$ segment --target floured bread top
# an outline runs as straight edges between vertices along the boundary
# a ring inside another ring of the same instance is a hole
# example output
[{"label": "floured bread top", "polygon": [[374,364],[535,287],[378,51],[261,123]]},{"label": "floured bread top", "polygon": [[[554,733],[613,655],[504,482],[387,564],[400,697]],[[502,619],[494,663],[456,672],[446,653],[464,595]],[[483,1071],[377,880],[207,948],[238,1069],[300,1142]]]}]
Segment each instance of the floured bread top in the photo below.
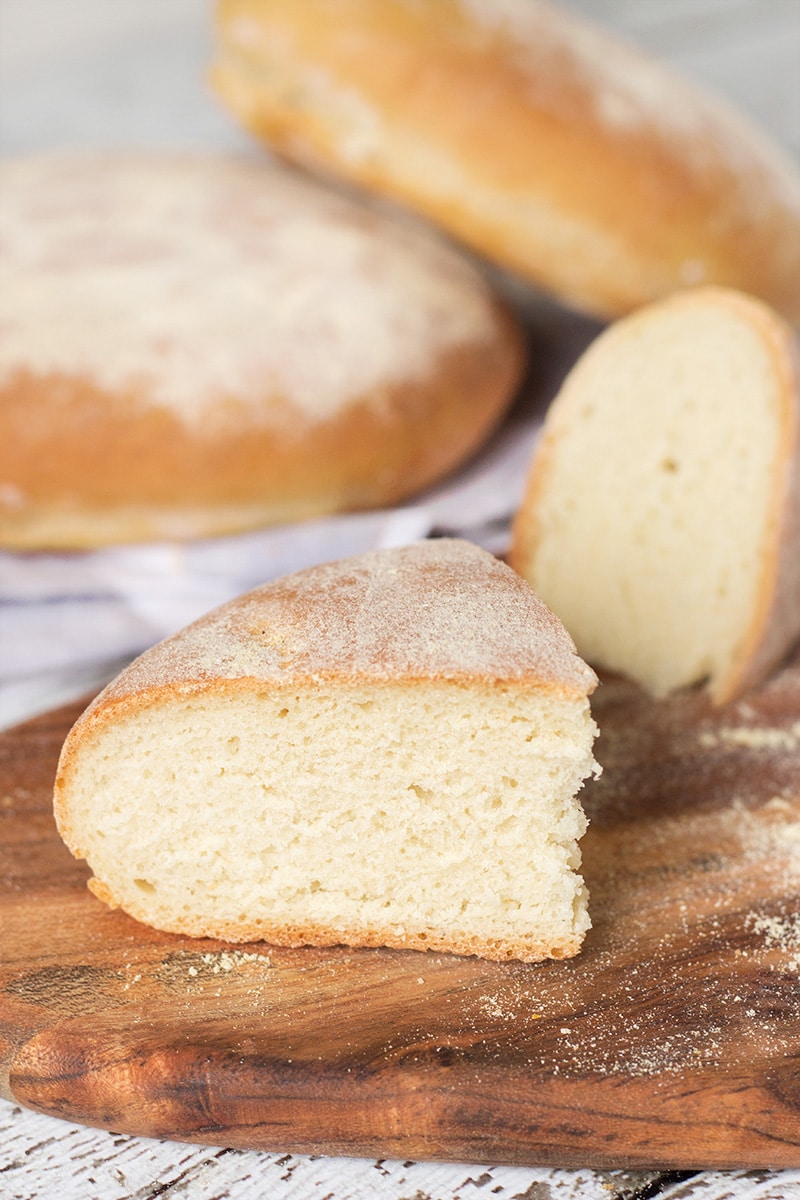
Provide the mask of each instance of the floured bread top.
[{"label": "floured bread top", "polygon": [[[744,118],[710,90],[694,84],[656,58],[592,22],[546,0],[457,0],[457,7],[487,31],[503,35],[508,52],[527,77],[530,97],[543,106],[562,113],[565,96],[580,100],[602,126],[632,134],[645,128],[690,135],[684,146],[685,152],[701,161],[708,152],[707,133],[729,134],[713,144],[716,152],[729,156],[735,165],[745,141],[748,150],[786,169],[789,157],[780,152]],[[542,64],[558,61],[558,72],[542,71]],[[797,176],[794,172],[794,199],[798,201]]]},{"label": "floured bread top", "polygon": [[[399,0],[392,17],[400,28],[414,28],[418,39],[431,40],[444,27],[448,42],[478,68],[491,55],[499,54],[513,73],[510,77],[529,103],[557,123],[586,121],[620,136],[678,138],[680,153],[697,172],[723,163],[736,173],[753,206],[753,219],[773,213],[774,196],[763,194],[762,169],[788,206],[800,210],[800,176],[789,156],[746,118],[711,91],[684,78],[652,56],[588,20],[545,0],[449,0],[440,7],[419,5],[413,0]],[[260,7],[245,0],[229,0],[224,14],[227,44],[247,55],[261,54],[272,75],[281,71],[302,72],[303,95],[329,113],[341,136],[336,149],[344,161],[366,161],[378,153],[387,134],[387,116],[358,83],[315,60],[304,63],[291,29],[313,19],[282,0],[272,0]],[[350,3],[342,15],[338,53],[371,48],[357,25],[359,16],[366,18],[372,33],[381,29],[380,18],[372,25],[370,6]],[[387,42],[402,45],[390,20],[383,28]],[[436,135],[437,125],[422,135]]]},{"label": "floured bread top", "polygon": [[800,311],[796,279],[800,270],[800,172],[790,154],[724,101],[559,4],[541,0],[382,0],[340,0],[334,5],[321,0],[218,0],[219,48],[211,79],[223,101],[253,134],[291,159],[348,178],[417,209],[488,258],[574,306],[608,319],[681,287],[709,283],[733,286],[760,296],[796,322]]},{"label": "floured bread top", "polygon": [[101,694],[100,701],[114,701],[152,688],[202,685],[208,681],[253,678],[281,686],[326,679],[369,681],[438,680],[478,680],[486,683],[535,681],[561,692],[585,696],[593,692],[597,677],[580,659],[565,628],[516,573],[479,547],[460,540],[438,539],[396,549],[377,551],[308,569],[257,588],[219,608],[141,656]]},{"label": "floured bread top", "polygon": [[192,422],[206,421],[226,398],[253,403],[254,416],[263,408],[265,395],[276,394],[310,420],[325,420],[349,401],[387,385],[424,378],[445,350],[494,337],[496,317],[487,285],[472,266],[433,235],[327,190],[280,166],[227,156],[49,154],[0,164],[0,384],[18,371],[84,377],[105,390],[131,392]]}]

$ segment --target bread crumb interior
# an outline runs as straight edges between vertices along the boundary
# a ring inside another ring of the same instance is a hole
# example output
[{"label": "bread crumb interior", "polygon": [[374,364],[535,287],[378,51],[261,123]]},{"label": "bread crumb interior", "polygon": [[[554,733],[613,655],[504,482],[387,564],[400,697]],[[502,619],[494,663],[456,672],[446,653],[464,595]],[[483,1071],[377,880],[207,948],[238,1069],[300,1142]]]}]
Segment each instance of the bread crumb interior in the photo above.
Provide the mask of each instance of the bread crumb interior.
[{"label": "bread crumb interior", "polygon": [[595,730],[587,700],[548,689],[414,681],[405,687],[320,685],[296,691],[279,689],[171,698],[104,724],[83,746],[65,783],[71,797],[71,841],[118,903],[132,915],[162,929],[248,940],[260,937],[284,943],[394,945],[533,959],[575,952],[589,924],[577,842],[587,824],[576,794],[594,767],[591,748]]}]

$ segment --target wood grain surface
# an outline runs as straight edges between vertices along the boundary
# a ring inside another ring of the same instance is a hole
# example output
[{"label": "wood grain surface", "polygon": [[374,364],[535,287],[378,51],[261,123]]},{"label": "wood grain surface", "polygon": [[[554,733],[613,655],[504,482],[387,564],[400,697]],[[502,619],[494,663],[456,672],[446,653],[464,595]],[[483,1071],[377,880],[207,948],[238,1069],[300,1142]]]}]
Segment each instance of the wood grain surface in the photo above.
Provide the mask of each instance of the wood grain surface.
[{"label": "wood grain surface", "polygon": [[86,890],[87,868],[71,859],[56,835],[49,801],[58,748],[80,706],[59,710],[0,736],[0,1093],[35,1110],[124,1133],[235,1147],[314,1153],[588,1167],[711,1168],[800,1167],[800,662],[796,659],[756,694],[715,713],[698,694],[655,705],[630,686],[607,678],[595,698],[604,776],[583,793],[592,824],[582,844],[595,926],[576,960],[533,966],[398,951],[286,950],[259,944],[237,947],[158,933],[100,905]]}]

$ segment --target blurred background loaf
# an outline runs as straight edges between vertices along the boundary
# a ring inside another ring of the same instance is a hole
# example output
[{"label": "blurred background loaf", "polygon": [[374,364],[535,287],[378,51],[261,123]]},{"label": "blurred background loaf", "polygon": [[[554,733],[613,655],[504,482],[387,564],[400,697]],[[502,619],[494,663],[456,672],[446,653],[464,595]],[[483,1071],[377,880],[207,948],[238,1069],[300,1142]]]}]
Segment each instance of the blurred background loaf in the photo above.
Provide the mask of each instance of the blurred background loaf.
[{"label": "blurred background loaf", "polygon": [[0,544],[18,547],[83,547],[135,540],[208,536],[330,513],[396,504],[447,474],[479,448],[506,410],[519,382],[524,355],[519,329],[477,269],[433,233],[337,193],[280,165],[228,155],[128,152],[42,154],[0,163]]},{"label": "blurred background loaf", "polygon": [[800,171],[770,138],[721,101],[568,9],[542,0],[440,0],[428,5],[409,0],[304,0],[218,0],[218,51],[212,77],[219,95],[244,125],[282,155],[399,200],[427,216],[477,251],[575,307],[608,319],[679,288],[704,283],[722,284],[757,294],[795,322],[800,320]]}]

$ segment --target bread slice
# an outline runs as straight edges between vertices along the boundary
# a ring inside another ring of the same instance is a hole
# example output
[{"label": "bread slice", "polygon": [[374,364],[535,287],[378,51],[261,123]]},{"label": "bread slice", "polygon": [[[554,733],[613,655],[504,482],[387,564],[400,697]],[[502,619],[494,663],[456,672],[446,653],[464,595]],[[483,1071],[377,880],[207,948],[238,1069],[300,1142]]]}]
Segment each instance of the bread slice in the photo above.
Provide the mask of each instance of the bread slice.
[{"label": "bread slice", "polygon": [[792,331],[762,303],[726,289],[701,289],[680,294],[625,319],[602,334],[573,369],[548,414],[514,530],[511,562],[564,621],[582,655],[595,665],[629,675],[657,697],[705,680],[714,703],[725,703],[761,680],[786,652],[800,632],[800,495],[798,452],[798,364]]},{"label": "bread slice", "polygon": [[716,283],[758,295],[792,321],[800,321],[800,171],[794,159],[725,103],[560,4],[527,0],[217,0],[217,49],[211,78],[223,103],[248,130],[285,157],[408,205],[487,258],[575,307],[612,319],[685,286]]},{"label": "bread slice", "polygon": [[597,682],[558,621],[511,569],[468,542],[444,540],[377,552],[310,569],[261,587],[222,607],[141,656],[100,695],[73,728],[63,748],[54,795],[58,827],[72,854],[86,859],[95,875],[89,886],[99,898],[160,929],[239,941],[265,939],[278,944],[408,947],[531,961],[575,954],[590,923],[577,843],[587,823],[575,793],[594,768],[591,745],[596,732],[587,698]]}]

